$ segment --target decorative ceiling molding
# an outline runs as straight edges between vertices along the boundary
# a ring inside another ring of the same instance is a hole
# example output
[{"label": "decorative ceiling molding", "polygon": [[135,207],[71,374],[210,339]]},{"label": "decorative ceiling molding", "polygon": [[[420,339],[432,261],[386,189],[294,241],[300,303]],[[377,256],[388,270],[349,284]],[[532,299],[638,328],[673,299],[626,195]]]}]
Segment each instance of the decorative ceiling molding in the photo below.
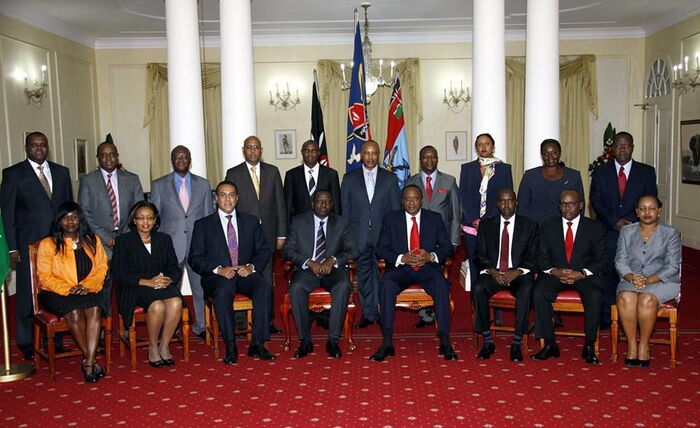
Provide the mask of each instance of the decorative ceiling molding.
[{"label": "decorative ceiling molding", "polygon": [[670,11],[657,17],[652,21],[646,23],[642,26],[645,32],[645,36],[651,35],[659,31],[669,27],[690,17],[700,14],[700,6],[694,4],[684,8],[678,8]]},{"label": "decorative ceiling molding", "polygon": [[11,8],[0,1],[0,14],[7,16],[16,20],[37,28],[57,35],[94,49],[97,39],[95,36],[80,31],[62,22],[47,16],[41,16],[37,14],[29,17],[22,13]]}]

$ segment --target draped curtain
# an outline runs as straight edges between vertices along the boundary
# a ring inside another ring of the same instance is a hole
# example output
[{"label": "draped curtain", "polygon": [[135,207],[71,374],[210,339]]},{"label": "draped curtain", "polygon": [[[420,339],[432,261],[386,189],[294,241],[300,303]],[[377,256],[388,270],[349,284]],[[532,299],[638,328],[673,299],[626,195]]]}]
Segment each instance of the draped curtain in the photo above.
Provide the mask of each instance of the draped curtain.
[{"label": "draped curtain", "polygon": [[[596,67],[594,55],[560,57],[560,141],[562,148],[562,160],[568,166],[581,172],[585,193],[589,196],[589,186],[588,173],[590,136],[589,125],[591,112],[597,119],[598,113]],[[525,66],[523,57],[511,57],[506,59],[507,130],[508,138],[508,162],[512,164],[514,181],[517,187],[524,171],[523,161],[524,145]]]},{"label": "draped curtain", "polygon": [[[146,105],[144,121],[144,127],[150,125],[149,129],[150,151],[151,156],[150,169],[151,179],[155,179],[168,173],[172,170],[169,156],[163,156],[164,153],[170,153],[169,136],[167,65],[166,63],[148,63],[147,68],[146,95]],[[207,177],[212,178],[215,183],[223,176],[221,161],[221,84],[220,65],[216,63],[204,63],[202,67],[202,76],[205,143]]]},{"label": "draped curtain", "polygon": [[[324,116],[324,124],[329,158],[331,166],[339,171],[341,175],[345,172],[346,162],[347,113],[349,92],[341,89],[343,78],[339,63],[332,60],[318,60],[317,67],[319,87],[319,96]],[[422,120],[422,102],[420,84],[420,64],[418,58],[409,58],[397,62],[396,68],[401,84],[408,149],[409,153],[416,153],[417,141],[417,126]],[[386,139],[389,103],[391,98],[392,88],[388,87],[380,87],[372,96],[368,109],[371,137],[379,144],[383,158],[383,150],[386,144]],[[412,159],[411,165],[413,173],[418,160]],[[346,70],[346,79],[350,78],[349,70]]]}]

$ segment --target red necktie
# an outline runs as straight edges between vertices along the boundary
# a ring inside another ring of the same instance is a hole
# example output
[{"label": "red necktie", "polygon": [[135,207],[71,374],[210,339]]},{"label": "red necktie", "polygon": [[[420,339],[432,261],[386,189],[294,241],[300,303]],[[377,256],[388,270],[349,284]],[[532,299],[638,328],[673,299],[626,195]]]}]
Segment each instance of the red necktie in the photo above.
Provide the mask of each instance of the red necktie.
[{"label": "red necktie", "polygon": [[[416,250],[416,249],[420,248],[419,233],[416,216],[411,217],[413,224],[411,229],[410,240],[410,251]],[[419,270],[420,268],[416,266],[411,267],[415,270]]]},{"label": "red necktie", "polygon": [[429,175],[427,178],[426,176],[426,192],[427,200],[430,201],[432,197],[433,189],[431,183],[432,179]]},{"label": "red necktie", "polygon": [[509,255],[509,235],[507,226],[511,223],[505,220],[501,240],[501,244],[499,262],[499,272],[506,272],[508,269],[509,261],[508,263]]},{"label": "red necktie", "polygon": [[626,187],[627,182],[627,178],[624,171],[624,167],[621,166],[619,172],[618,179],[618,183],[620,196],[621,198],[625,195],[624,194]]},{"label": "red necktie", "polygon": [[574,240],[572,228],[573,222],[567,222],[568,228],[566,233],[565,242],[565,249],[567,262],[571,261],[574,245]]}]

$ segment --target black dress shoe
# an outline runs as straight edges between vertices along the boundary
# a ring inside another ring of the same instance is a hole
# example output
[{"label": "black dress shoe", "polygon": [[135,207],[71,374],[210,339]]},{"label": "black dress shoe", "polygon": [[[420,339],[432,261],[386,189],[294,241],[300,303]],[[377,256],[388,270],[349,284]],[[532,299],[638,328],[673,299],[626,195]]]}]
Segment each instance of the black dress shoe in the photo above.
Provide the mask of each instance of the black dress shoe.
[{"label": "black dress shoe", "polygon": [[199,333],[195,333],[195,336],[199,338],[204,341],[206,340],[206,331],[203,331]]},{"label": "black dress shoe", "polygon": [[106,374],[104,370],[96,363],[92,365],[92,372],[100,378],[104,377]]},{"label": "black dress shoe", "polygon": [[226,344],[226,353],[224,358],[223,359],[223,363],[227,365],[230,365],[238,363],[237,362],[238,353],[237,348],[235,341],[229,344]]},{"label": "black dress shoe", "polygon": [[431,325],[435,323],[435,321],[434,319],[430,321],[426,321],[421,318],[414,326],[414,328],[418,329],[423,328],[426,326]]},{"label": "black dress shoe", "polygon": [[362,329],[366,328],[371,325],[375,323],[377,321],[367,319],[363,317],[356,326],[357,328]]},{"label": "black dress shoe", "polygon": [[538,353],[531,355],[531,359],[536,360],[546,360],[550,358],[556,358],[560,357],[560,352],[558,347],[555,343],[551,345],[545,345]]},{"label": "black dress shoe", "polygon": [[269,333],[272,334],[279,334],[283,332],[275,326],[275,325],[271,323],[269,327]]},{"label": "black dress shoe", "polygon": [[637,362],[637,367],[646,368],[648,368],[650,364],[650,359],[644,360],[638,359]]},{"label": "black dress shoe", "polygon": [[[98,381],[99,380],[99,376],[94,370],[94,366],[88,364],[88,365],[83,364],[82,366],[82,370],[84,377],[86,383],[94,383]],[[86,370],[86,369],[90,369],[90,373],[88,374]]]},{"label": "black dress shoe", "polygon": [[161,359],[161,360],[156,361],[152,361],[149,359],[148,361],[152,368],[160,368],[166,365],[165,361]]},{"label": "black dress shoe", "polygon": [[625,358],[624,361],[624,365],[627,367],[637,367],[640,365],[639,362],[641,360],[635,359],[631,359]]},{"label": "black dress shoe", "polygon": [[277,357],[271,353],[267,350],[263,344],[251,344],[248,349],[248,356],[253,357],[257,359],[264,360],[273,360]]},{"label": "black dress shoe", "polygon": [[304,340],[302,341],[301,341],[299,346],[294,355],[294,358],[297,359],[305,357],[312,352],[313,352],[313,343],[309,340]]},{"label": "black dress shoe", "polygon": [[523,356],[520,345],[511,345],[510,354],[510,360],[514,362],[522,362],[523,360]]},{"label": "black dress shoe", "polygon": [[23,359],[26,361],[33,361],[34,359],[34,351],[32,350],[28,350],[30,351],[22,351],[23,355]]},{"label": "black dress shoe", "polygon": [[598,358],[595,354],[595,351],[593,347],[588,345],[583,347],[582,351],[581,356],[586,362],[588,364],[598,365],[600,362]]},{"label": "black dress shoe", "polygon": [[485,342],[477,355],[477,360],[482,360],[489,359],[491,355],[495,353],[495,344],[492,342]]},{"label": "black dress shoe", "polygon": [[393,345],[382,345],[376,352],[369,357],[370,361],[380,362],[384,360],[389,356],[395,356],[395,349]]},{"label": "black dress shoe", "polygon": [[326,344],[326,350],[328,354],[331,358],[340,358],[342,355],[342,353],[337,340],[328,340]]},{"label": "black dress shoe", "polygon": [[439,355],[443,356],[445,360],[455,360],[459,359],[451,344],[447,343],[448,344],[441,344],[439,347]]}]

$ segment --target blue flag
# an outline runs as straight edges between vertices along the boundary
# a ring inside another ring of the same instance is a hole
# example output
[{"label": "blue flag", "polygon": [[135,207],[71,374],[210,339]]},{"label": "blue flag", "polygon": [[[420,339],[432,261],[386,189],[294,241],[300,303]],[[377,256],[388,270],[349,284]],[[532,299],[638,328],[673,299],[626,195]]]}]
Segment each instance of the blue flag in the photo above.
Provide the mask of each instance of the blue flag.
[{"label": "blue flag", "polygon": [[361,147],[367,140],[371,138],[369,124],[367,114],[365,80],[365,71],[359,21],[356,24],[354,43],[354,49],[353,64],[349,94],[347,132],[346,171],[350,171],[361,167]]}]

